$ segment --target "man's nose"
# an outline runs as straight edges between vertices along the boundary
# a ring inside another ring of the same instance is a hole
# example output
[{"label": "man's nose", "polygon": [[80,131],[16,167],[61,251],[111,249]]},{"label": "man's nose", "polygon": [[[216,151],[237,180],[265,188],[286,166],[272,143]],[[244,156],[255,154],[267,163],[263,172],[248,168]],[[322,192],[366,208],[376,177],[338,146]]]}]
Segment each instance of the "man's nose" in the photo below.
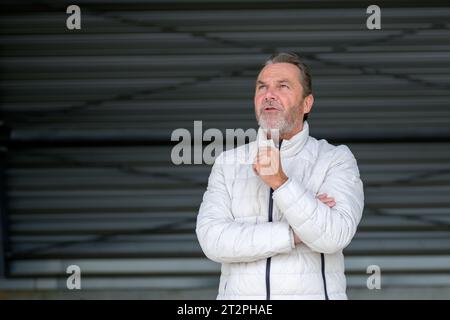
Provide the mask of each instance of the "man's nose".
[{"label": "man's nose", "polygon": [[265,95],[264,100],[269,101],[275,101],[277,98],[273,91],[270,89],[268,90],[267,90]]}]

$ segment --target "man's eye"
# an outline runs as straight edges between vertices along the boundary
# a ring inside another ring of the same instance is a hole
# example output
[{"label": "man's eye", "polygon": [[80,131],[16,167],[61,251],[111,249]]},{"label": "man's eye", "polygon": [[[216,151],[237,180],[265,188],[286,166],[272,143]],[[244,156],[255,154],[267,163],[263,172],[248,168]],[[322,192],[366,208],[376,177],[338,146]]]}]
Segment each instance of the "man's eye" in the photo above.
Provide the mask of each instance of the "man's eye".
[{"label": "man's eye", "polygon": [[262,89],[265,88],[265,85],[262,85],[258,86],[258,89]]},{"label": "man's eye", "polygon": [[282,84],[281,87],[284,88],[289,88],[289,86],[284,84]]}]

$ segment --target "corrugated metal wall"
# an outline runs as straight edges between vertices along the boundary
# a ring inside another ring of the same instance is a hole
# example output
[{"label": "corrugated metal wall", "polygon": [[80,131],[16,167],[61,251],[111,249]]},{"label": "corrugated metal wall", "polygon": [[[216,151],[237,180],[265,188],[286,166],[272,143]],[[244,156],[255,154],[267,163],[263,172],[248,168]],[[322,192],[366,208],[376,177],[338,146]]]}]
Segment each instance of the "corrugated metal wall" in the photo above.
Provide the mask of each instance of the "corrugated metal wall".
[{"label": "corrugated metal wall", "polygon": [[[272,52],[287,50],[299,52],[312,69],[316,103],[310,118],[311,135],[337,143],[347,143],[357,157],[365,186],[366,202],[364,217],[354,241],[345,251],[350,297],[427,297],[450,297],[450,276],[450,9],[441,2],[423,4],[398,2],[378,3],[382,10],[382,30],[366,30],[367,6],[356,2],[311,1],[299,3],[292,1],[273,3],[257,1],[232,2],[206,1],[78,1],[82,15],[81,30],[66,30],[67,1],[2,2],[0,36],[2,48],[1,108],[4,127],[11,130],[1,138],[6,151],[5,177],[7,205],[9,278],[0,280],[1,295],[10,297],[26,292],[30,297],[45,293],[50,297],[72,296],[66,289],[66,267],[75,263],[82,268],[82,295],[99,296],[93,289],[126,295],[122,290],[151,292],[138,297],[214,297],[220,267],[203,256],[194,234],[195,219],[210,169],[207,165],[173,165],[170,160],[172,131],[177,128],[193,129],[193,120],[203,120],[203,128],[255,128],[252,100],[254,80],[264,59]],[[373,264],[382,267],[382,291],[371,291],[366,288],[366,267]]]}]

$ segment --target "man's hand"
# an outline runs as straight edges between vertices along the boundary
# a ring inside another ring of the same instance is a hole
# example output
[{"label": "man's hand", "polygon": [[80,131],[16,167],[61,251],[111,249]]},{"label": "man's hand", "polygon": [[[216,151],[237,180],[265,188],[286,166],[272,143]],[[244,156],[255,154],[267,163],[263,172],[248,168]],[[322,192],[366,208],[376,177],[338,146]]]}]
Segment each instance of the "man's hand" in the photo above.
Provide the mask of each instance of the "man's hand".
[{"label": "man's hand", "polygon": [[324,194],[318,195],[317,198],[322,202],[326,204],[331,208],[335,206],[336,204],[334,198],[330,197],[325,193]]},{"label": "man's hand", "polygon": [[274,190],[278,188],[288,180],[288,178],[285,174],[281,166],[280,153],[278,149],[271,147],[263,147],[260,148],[253,164],[253,169],[256,174],[261,177],[264,182]]},{"label": "man's hand", "polygon": [[[331,208],[335,206],[336,204],[334,198],[330,197],[325,193],[323,194],[317,196],[317,197],[319,200],[327,205]],[[297,245],[301,243],[302,242],[295,232],[294,233],[294,237],[295,245]]]}]

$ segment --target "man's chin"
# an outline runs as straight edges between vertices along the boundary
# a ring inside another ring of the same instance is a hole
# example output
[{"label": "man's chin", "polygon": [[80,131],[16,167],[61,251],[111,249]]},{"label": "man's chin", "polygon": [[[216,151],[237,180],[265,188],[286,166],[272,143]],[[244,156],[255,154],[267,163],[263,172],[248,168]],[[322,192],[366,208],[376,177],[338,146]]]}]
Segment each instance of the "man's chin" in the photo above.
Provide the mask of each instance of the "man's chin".
[{"label": "man's chin", "polygon": [[280,129],[281,126],[280,121],[280,120],[281,119],[269,117],[271,118],[263,118],[262,121],[259,121],[260,126],[264,128],[264,129],[268,129],[272,130],[276,129]]},{"label": "man's chin", "polygon": [[279,125],[271,122],[265,121],[259,121],[258,123],[261,128],[265,130],[272,130],[279,129]]},{"label": "man's chin", "polygon": [[278,127],[274,126],[272,127],[262,127],[264,130],[269,131],[278,131],[281,129]]}]

